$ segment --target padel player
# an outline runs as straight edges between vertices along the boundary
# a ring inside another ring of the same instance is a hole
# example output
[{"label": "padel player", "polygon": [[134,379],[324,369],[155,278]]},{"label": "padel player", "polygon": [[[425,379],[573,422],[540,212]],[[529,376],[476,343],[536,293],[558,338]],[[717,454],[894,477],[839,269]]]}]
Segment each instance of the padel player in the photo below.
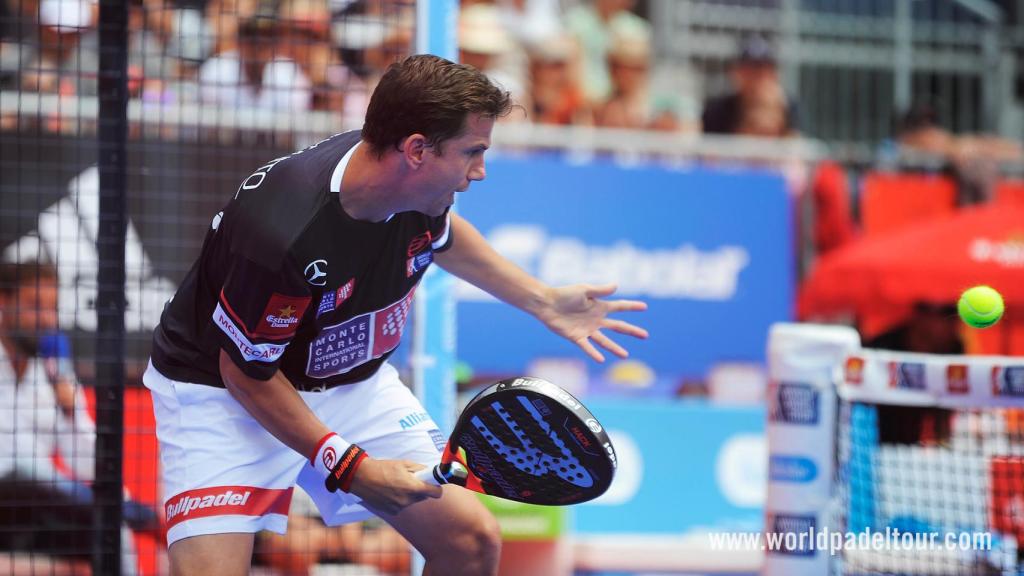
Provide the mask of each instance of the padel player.
[{"label": "padel player", "polygon": [[498,525],[470,491],[424,484],[411,473],[437,460],[444,438],[386,360],[399,344],[416,285],[434,259],[450,272],[530,314],[599,361],[597,345],[623,357],[626,352],[600,330],[646,338],[645,330],[606,316],[611,312],[644,309],[642,302],[601,299],[615,292],[613,286],[548,287],[498,255],[467,221],[449,212],[456,192],[485,177],[484,159],[495,119],[510,112],[510,97],[475,69],[423,54],[390,66],[373,93],[362,131],[339,134],[294,154],[271,161],[246,178],[208,231],[200,256],[165,311],[155,332],[152,362],[143,379],[153,395],[161,453],[170,562],[174,574],[244,574],[248,570],[255,531],[284,531],[292,489],[296,482],[310,494],[328,525],[363,519],[373,512],[389,522],[425,556],[427,574],[495,574],[500,546]]}]

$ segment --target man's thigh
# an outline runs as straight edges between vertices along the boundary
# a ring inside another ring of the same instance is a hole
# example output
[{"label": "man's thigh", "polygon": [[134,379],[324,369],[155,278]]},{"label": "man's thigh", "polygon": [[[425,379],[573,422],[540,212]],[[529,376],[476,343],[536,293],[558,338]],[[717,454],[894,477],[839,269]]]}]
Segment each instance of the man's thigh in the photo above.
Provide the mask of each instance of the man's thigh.
[{"label": "man's thigh", "polygon": [[465,546],[472,550],[473,545],[459,542],[460,535],[475,539],[483,534],[494,533],[498,530],[493,516],[480,501],[476,494],[457,486],[444,486],[442,498],[428,499],[409,506],[397,514],[391,515],[377,512],[377,515],[390,524],[416,548],[428,561],[441,562],[459,561],[451,556]]},{"label": "man's thigh", "polygon": [[246,576],[249,572],[253,548],[254,533],[229,533],[227,534],[210,534],[181,539],[172,544],[168,550],[172,576],[190,576],[215,574],[219,576]]}]

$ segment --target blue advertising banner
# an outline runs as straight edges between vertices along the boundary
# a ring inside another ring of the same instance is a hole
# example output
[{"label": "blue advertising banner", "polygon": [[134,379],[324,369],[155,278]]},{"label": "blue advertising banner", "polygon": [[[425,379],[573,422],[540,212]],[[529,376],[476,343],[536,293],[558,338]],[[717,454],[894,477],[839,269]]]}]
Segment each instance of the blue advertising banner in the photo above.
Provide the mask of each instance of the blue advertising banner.
[{"label": "blue advertising banner", "polygon": [[[781,175],[768,171],[739,169],[720,170],[629,167],[599,162],[576,165],[555,158],[535,157],[525,158],[499,157],[489,160],[486,179],[459,196],[459,212],[477,226],[499,252],[551,285],[617,282],[620,297],[646,300],[649,312],[627,315],[628,320],[648,328],[651,338],[643,343],[620,337],[633,356],[665,374],[701,376],[717,361],[763,362],[768,328],[774,322],[790,320],[794,289],[794,256],[791,202]],[[534,357],[583,356],[574,346],[549,333],[533,319],[460,282],[457,327],[459,357],[480,372],[518,372]]]},{"label": "blue advertising banner", "polygon": [[632,400],[588,398],[586,404],[608,432],[616,449],[619,464],[614,481],[608,492],[597,500],[574,506],[574,531],[580,534],[637,533],[668,535],[697,531],[759,531],[763,526],[763,502],[767,483],[768,461],[765,437],[765,410],[761,407],[724,407],[697,401]]}]

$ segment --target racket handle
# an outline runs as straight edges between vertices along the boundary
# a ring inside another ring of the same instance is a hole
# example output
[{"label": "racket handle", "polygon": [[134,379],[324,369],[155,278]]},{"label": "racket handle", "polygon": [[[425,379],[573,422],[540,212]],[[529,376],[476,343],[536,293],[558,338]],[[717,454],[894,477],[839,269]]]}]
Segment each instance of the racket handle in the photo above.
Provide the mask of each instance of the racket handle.
[{"label": "racket handle", "polygon": [[414,473],[414,476],[419,480],[425,483],[435,485],[443,485],[447,483],[440,471],[440,464],[420,470]]},{"label": "racket handle", "polygon": [[438,464],[432,467],[428,467],[413,474],[416,478],[426,483],[436,485],[444,485],[450,483],[462,485],[468,475],[466,468],[458,462],[452,462],[446,466],[443,464]]}]

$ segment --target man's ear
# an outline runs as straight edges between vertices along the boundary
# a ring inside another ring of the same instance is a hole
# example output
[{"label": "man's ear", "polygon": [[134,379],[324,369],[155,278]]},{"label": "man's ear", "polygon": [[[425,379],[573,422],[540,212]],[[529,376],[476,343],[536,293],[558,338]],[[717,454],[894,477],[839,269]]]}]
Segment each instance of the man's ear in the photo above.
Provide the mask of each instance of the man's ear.
[{"label": "man's ear", "polygon": [[421,134],[415,133],[404,139],[399,148],[405,163],[412,169],[418,169],[423,162],[426,154],[430,146],[425,136]]}]

